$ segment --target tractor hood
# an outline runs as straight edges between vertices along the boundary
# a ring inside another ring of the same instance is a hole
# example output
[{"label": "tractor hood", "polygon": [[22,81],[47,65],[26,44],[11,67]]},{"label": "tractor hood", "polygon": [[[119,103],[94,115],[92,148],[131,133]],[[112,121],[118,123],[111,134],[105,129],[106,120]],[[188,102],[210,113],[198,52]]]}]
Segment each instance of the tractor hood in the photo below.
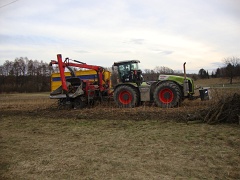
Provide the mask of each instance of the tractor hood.
[{"label": "tractor hood", "polygon": [[[158,80],[160,81],[164,81],[168,80],[177,82],[178,84],[183,85],[184,81],[184,77],[180,76],[172,75],[166,75],[160,74]],[[193,82],[193,80],[191,78],[187,77],[185,78],[191,82]]]}]

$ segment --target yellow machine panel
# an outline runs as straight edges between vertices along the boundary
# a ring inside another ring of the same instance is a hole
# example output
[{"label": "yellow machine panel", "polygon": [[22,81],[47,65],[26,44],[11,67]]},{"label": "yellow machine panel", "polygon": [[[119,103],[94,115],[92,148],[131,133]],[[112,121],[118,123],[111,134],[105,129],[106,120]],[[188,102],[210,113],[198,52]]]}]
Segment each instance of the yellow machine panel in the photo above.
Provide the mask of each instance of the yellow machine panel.
[{"label": "yellow machine panel", "polygon": [[[76,76],[83,80],[88,80],[97,82],[98,80],[97,76],[97,72],[94,70],[82,70],[78,71],[75,71]],[[61,82],[61,80],[60,73],[52,73],[51,78],[51,92],[57,89],[58,87],[62,85]],[[103,74],[103,83],[104,85],[106,81],[109,81],[110,83],[111,72],[107,71],[106,70]],[[70,72],[64,72],[66,79],[70,78],[71,76]]]}]

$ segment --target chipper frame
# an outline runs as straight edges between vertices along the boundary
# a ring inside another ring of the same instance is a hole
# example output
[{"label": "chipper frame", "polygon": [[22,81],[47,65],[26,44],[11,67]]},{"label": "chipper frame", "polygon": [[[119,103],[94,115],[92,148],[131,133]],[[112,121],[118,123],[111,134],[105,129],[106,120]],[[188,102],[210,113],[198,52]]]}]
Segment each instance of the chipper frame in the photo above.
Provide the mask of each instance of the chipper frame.
[{"label": "chipper frame", "polygon": [[[80,108],[84,107],[88,104],[93,103],[95,99],[100,99],[105,95],[107,95],[109,90],[109,82],[105,82],[103,83],[104,80],[103,76],[104,68],[100,66],[93,65],[89,65],[85,63],[75,60],[71,60],[67,57],[63,63],[62,59],[62,55],[58,53],[57,58],[57,62],[56,60],[52,60],[50,64],[52,66],[53,64],[57,64],[59,69],[61,81],[62,85],[51,93],[50,96],[51,99],[59,99],[59,105],[69,105],[69,104],[73,107],[80,107]],[[69,69],[72,69],[69,67],[74,67],[90,69],[95,70],[97,73],[97,82],[92,82],[88,80],[82,80],[79,78],[74,76],[70,78],[66,79],[64,72],[66,67]]]}]

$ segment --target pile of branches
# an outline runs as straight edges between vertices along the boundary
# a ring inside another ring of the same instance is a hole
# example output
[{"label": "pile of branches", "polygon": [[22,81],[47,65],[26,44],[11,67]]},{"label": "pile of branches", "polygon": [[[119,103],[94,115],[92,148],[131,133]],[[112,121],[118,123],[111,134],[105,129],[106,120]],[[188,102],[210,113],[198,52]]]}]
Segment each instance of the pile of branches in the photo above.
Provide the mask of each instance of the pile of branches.
[{"label": "pile of branches", "polygon": [[219,101],[212,104],[206,108],[202,109],[198,111],[193,114],[188,114],[187,117],[187,122],[191,121],[195,121],[195,120],[210,124],[227,123],[235,123],[240,124],[240,94],[234,93],[236,94],[225,96],[227,97],[222,97]]},{"label": "pile of branches", "polygon": [[209,124],[226,123],[239,123],[240,121],[240,94],[236,94],[236,92],[234,95],[228,96],[218,101],[217,103],[206,109],[204,119],[203,117],[203,122],[205,122]]}]

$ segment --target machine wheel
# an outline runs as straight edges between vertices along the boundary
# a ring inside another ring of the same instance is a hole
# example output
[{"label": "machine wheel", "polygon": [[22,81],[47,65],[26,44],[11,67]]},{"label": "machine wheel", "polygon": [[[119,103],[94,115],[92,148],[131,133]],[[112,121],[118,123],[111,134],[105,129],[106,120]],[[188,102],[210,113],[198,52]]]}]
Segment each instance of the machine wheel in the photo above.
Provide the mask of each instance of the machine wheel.
[{"label": "machine wheel", "polygon": [[155,103],[157,104],[157,106],[164,108],[168,108],[175,107],[180,104],[181,100],[181,91],[179,87],[179,86],[172,82],[165,82],[163,83],[158,85],[155,90],[153,95]]},{"label": "machine wheel", "polygon": [[80,97],[76,97],[73,102],[73,108],[76,109],[81,109],[86,107],[87,105],[85,101],[82,101]]},{"label": "machine wheel", "polygon": [[60,110],[65,109],[71,109],[71,103],[69,100],[68,102],[66,98],[62,98],[58,100],[58,107],[56,107]]},{"label": "machine wheel", "polygon": [[137,95],[136,91],[131,87],[129,86],[124,85],[117,87],[117,88],[114,93],[114,100],[116,103],[118,107],[131,108],[135,107],[136,106],[138,102]]}]

